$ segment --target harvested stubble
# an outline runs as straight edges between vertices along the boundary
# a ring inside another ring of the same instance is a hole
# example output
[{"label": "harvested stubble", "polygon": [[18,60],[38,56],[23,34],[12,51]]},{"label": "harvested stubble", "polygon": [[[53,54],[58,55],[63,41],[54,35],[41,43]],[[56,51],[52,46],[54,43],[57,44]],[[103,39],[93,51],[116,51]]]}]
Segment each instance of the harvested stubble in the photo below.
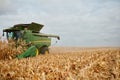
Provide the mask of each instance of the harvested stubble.
[{"label": "harvested stubble", "polygon": [[[41,55],[34,57],[21,59],[21,60],[16,59],[6,60],[1,60],[0,63],[0,79],[3,80],[120,80],[120,49],[118,48],[108,48],[90,49],[85,49],[77,48],[79,49],[72,48],[71,47],[69,51],[67,47],[65,51],[65,46],[64,48],[56,47],[52,47],[49,55]],[[71,49],[73,49],[73,52],[71,52]],[[58,51],[59,50],[61,51]]]}]

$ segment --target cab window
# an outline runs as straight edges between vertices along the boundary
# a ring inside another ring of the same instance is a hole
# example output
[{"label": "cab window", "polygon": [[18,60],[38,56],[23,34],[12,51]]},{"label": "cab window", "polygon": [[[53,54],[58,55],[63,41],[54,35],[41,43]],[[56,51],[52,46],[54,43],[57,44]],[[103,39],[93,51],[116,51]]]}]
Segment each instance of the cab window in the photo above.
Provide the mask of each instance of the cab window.
[{"label": "cab window", "polygon": [[7,39],[19,40],[17,39],[21,38],[21,34],[20,31],[15,31],[13,32],[7,32]]}]

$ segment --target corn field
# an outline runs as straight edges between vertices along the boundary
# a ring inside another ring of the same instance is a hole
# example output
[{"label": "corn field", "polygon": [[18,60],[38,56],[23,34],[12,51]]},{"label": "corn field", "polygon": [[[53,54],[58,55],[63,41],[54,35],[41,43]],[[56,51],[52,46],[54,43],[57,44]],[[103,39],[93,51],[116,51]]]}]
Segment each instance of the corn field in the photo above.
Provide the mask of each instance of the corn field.
[{"label": "corn field", "polygon": [[17,49],[14,45],[14,43],[9,44],[5,42],[0,41],[0,80],[120,80],[120,48],[89,48],[71,47],[50,47],[50,54],[46,55],[39,55],[35,57],[24,58],[19,60],[15,58],[16,53],[17,54],[20,54],[23,50],[23,49],[20,45]]}]

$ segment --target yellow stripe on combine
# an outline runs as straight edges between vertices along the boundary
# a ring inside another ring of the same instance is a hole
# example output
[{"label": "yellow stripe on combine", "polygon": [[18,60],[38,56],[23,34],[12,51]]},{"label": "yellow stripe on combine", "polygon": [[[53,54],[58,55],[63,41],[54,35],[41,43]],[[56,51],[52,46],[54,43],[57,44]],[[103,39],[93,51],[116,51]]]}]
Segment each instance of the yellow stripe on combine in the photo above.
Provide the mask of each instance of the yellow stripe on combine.
[{"label": "yellow stripe on combine", "polygon": [[34,42],[52,42],[50,41],[31,41]]}]

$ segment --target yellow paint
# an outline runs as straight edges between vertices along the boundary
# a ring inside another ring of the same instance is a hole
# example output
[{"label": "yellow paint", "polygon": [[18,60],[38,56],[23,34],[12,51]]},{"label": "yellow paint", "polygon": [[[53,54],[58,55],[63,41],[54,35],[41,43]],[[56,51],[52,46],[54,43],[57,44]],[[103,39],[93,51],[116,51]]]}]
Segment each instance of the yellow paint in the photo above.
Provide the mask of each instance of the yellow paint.
[{"label": "yellow paint", "polygon": [[32,41],[35,42],[52,42],[50,41]]},{"label": "yellow paint", "polygon": [[37,48],[36,49],[36,55],[34,56],[38,56],[39,52]]},{"label": "yellow paint", "polygon": [[45,55],[48,55],[49,54],[48,51],[45,51]]}]

